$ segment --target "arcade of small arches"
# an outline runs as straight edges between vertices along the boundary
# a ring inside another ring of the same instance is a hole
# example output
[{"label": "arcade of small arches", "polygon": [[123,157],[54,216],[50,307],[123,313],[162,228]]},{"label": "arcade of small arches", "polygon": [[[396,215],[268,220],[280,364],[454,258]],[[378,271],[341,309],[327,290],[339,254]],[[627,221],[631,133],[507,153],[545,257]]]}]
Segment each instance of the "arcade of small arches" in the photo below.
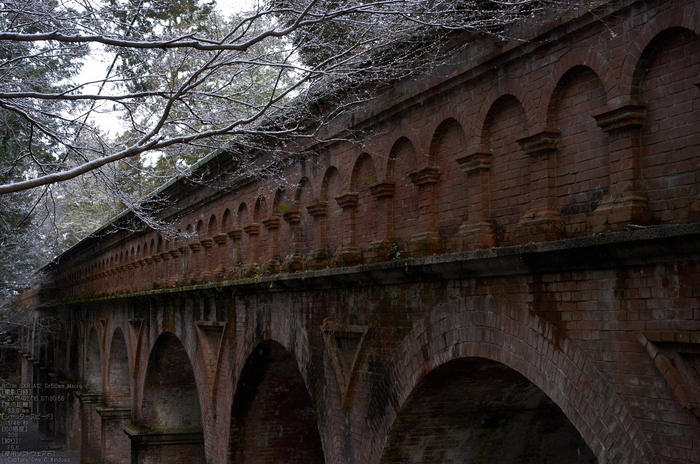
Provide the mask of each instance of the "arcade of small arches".
[{"label": "arcade of small arches", "polygon": [[[419,130],[403,124],[378,128],[387,135],[365,143],[376,150],[360,151],[346,143],[324,148],[315,159],[293,164],[284,176],[295,181],[287,189],[249,178],[237,185],[237,194],[225,195],[182,219],[179,237],[167,240],[155,231],[134,234],[59,275],[57,285],[66,297],[141,291],[272,274],[385,261],[401,256],[419,256],[574,237],[617,230],[632,224],[640,225],[689,222],[700,219],[700,194],[693,139],[699,113],[677,99],[698,94],[692,77],[698,74],[700,49],[697,24],[687,24],[691,16],[682,9],[667,19],[669,27],[661,30],[658,23],[645,27],[629,46],[620,76],[596,51],[571,49],[553,65],[546,83],[504,79],[483,87],[484,103],[468,100],[436,104]],[[671,72],[679,80],[667,84]],[[668,55],[680,57],[667,64]]]},{"label": "arcade of small arches", "polygon": [[[125,463],[272,462],[309,463],[342,462],[392,463],[417,462],[437,463],[463,456],[482,456],[487,460],[522,462],[539,458],[551,463],[654,462],[632,438],[639,431],[623,405],[611,397],[610,387],[575,345],[562,343],[561,334],[526,310],[486,297],[456,301],[427,313],[395,350],[384,375],[394,380],[396,386],[369,400],[362,448],[349,456],[337,440],[337,413],[352,410],[354,401],[364,401],[362,393],[350,398],[344,407],[338,403],[338,390],[332,384],[320,389],[309,360],[322,359],[328,368],[328,355],[312,341],[323,328],[295,326],[293,315],[256,314],[244,334],[234,334],[228,323],[197,321],[192,329],[181,323],[198,311],[187,305],[169,308],[176,320],[170,320],[161,307],[149,318],[123,318],[134,311],[113,311],[108,321],[96,313],[75,324],[71,330],[66,364],[59,369],[73,389],[81,387],[67,403],[45,403],[42,412],[53,418],[79,417],[79,422],[41,419],[43,430],[70,447],[79,446],[83,462]],[[616,435],[614,443],[607,434],[631,420],[630,434]],[[35,375],[41,380],[45,368],[36,367]],[[595,423],[606,420],[602,430]]]},{"label": "arcade of small arches", "polygon": [[[426,89],[417,87],[388,107],[369,108],[353,129],[369,134],[362,147],[344,140],[318,148],[313,156],[290,163],[283,175],[291,184],[283,187],[264,179],[244,178],[229,186],[181,188],[173,193],[177,211],[163,212],[181,233],[169,238],[152,230],[88,237],[45,269],[45,282],[25,299],[36,314],[37,326],[23,329],[22,383],[46,385],[63,378],[66,401],[31,405],[45,417],[39,425],[58,444],[80,449],[85,463],[301,463],[369,464],[469,462],[566,463],[700,463],[698,422],[700,373],[700,156],[700,9],[695,1],[625,0],[602,22],[587,16],[553,32],[558,40],[520,44],[465,63],[450,76]],[[60,329],[41,336],[41,318],[63,321]],[[54,387],[35,396],[57,395]]]}]

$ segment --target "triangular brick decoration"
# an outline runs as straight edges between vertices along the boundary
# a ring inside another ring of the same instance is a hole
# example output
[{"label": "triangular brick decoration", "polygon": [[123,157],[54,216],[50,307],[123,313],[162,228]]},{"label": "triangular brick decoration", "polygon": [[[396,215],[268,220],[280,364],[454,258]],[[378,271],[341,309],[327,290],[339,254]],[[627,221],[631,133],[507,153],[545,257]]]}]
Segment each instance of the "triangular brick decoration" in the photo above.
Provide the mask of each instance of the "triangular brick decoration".
[{"label": "triangular brick decoration", "polygon": [[209,385],[213,394],[216,383],[217,371],[220,357],[223,346],[223,337],[227,322],[196,321],[196,326],[204,358]]},{"label": "triangular brick decoration", "polygon": [[365,326],[344,325],[328,318],[325,319],[321,328],[323,333],[325,346],[331,358],[336,375],[343,402],[343,407],[347,406],[350,390],[365,337],[368,332],[369,328]]},{"label": "triangular brick decoration", "polygon": [[691,411],[700,418],[700,333],[688,332],[646,332],[637,334],[638,338],[665,379],[667,383],[673,390],[673,394],[683,408]]},{"label": "triangular brick decoration", "polygon": [[129,324],[129,337],[134,365],[132,369],[134,379],[138,371],[138,364],[140,356],[141,336],[144,325],[142,318],[134,318],[128,320]]}]

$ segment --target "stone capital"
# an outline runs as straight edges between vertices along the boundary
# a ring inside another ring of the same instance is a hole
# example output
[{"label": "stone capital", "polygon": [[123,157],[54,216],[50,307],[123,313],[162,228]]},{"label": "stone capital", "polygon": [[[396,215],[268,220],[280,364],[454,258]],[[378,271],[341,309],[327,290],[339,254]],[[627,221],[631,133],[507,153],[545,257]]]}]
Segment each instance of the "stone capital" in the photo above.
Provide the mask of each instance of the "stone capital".
[{"label": "stone capital", "polygon": [[322,202],[318,201],[306,207],[307,210],[312,217],[316,217],[325,216],[327,213],[327,202]]},{"label": "stone capital", "polygon": [[491,167],[491,158],[492,154],[491,150],[484,146],[479,145],[471,148],[461,155],[456,158],[457,163],[460,165],[462,171],[466,173],[474,171],[487,170]]},{"label": "stone capital", "polygon": [[370,191],[375,198],[392,197],[395,192],[396,186],[395,182],[391,181],[384,181],[377,184],[371,187],[370,186]]},{"label": "stone capital", "polygon": [[638,128],[643,126],[646,112],[646,104],[642,102],[630,101],[629,103],[612,109],[607,108],[596,112],[591,115],[595,120],[597,124],[603,131],[608,132],[616,130]]},{"label": "stone capital", "polygon": [[357,206],[359,196],[358,193],[352,192],[345,192],[340,195],[336,196],[335,199],[339,206],[343,209],[349,208],[353,208]]},{"label": "stone capital", "polygon": [[435,167],[428,167],[414,172],[409,175],[412,183],[419,186],[422,185],[428,185],[437,184],[439,180],[439,168]]}]

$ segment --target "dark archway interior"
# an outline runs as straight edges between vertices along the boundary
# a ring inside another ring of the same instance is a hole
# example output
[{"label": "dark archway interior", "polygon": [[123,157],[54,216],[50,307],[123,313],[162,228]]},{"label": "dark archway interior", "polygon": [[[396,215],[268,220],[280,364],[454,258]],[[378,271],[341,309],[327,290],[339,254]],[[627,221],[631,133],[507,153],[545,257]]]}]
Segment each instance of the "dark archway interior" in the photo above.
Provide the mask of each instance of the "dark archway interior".
[{"label": "dark archway interior", "polygon": [[141,418],[141,425],[148,427],[162,429],[182,429],[201,428],[202,423],[198,392],[195,380],[193,368],[184,346],[173,333],[163,333],[156,342],[149,357],[145,382]]},{"label": "dark archway interior", "polygon": [[526,464],[594,464],[597,460],[578,432],[556,404],[537,387],[519,373],[497,362],[479,358],[462,358],[447,363],[435,369],[418,384],[402,408],[393,425],[381,462],[385,464],[404,463],[466,463],[470,464],[493,463]]},{"label": "dark archway interior", "polygon": [[282,346],[274,342],[264,342],[256,347],[244,366],[232,407],[230,461],[236,463],[259,464],[272,462],[290,464],[321,464],[325,462],[317,422],[315,410],[294,359]]},{"label": "dark archway interior", "polygon": [[102,394],[102,366],[99,342],[96,330],[92,329],[89,336],[87,348],[87,352],[85,362],[85,387],[90,393]]},{"label": "dark archway interior", "polygon": [[73,327],[71,334],[70,340],[69,357],[68,361],[69,365],[68,370],[69,378],[74,381],[79,381],[80,377],[80,358],[78,329],[77,327]]},{"label": "dark archway interior", "polygon": [[117,329],[113,336],[109,357],[107,383],[105,390],[105,402],[109,405],[114,406],[127,407],[131,405],[130,381],[129,372],[129,365],[126,342],[124,335],[121,329]]}]

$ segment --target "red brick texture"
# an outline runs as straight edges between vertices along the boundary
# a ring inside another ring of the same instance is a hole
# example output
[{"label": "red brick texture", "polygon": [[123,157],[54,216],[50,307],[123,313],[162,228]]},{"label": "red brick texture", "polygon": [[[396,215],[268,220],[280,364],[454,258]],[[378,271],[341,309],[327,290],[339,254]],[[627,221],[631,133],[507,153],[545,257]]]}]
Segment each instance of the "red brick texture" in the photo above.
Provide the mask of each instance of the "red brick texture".
[{"label": "red brick texture", "polygon": [[45,370],[69,383],[59,425],[44,417],[42,428],[99,462],[314,463],[493,462],[700,463],[700,227],[700,5],[692,1],[624,2],[572,17],[528,43],[472,46],[447,73],[422,82],[397,85],[392,95],[370,104],[347,123],[368,135],[362,146],[344,141],[312,148],[317,154],[291,164],[283,174],[291,183],[283,185],[264,179],[241,179],[229,193],[192,187],[177,192],[177,228],[191,234],[170,241],[152,230],[87,239],[46,270],[46,283],[25,299],[38,317],[59,316],[70,330],[41,347],[38,331],[24,330],[23,383],[37,381]]}]

